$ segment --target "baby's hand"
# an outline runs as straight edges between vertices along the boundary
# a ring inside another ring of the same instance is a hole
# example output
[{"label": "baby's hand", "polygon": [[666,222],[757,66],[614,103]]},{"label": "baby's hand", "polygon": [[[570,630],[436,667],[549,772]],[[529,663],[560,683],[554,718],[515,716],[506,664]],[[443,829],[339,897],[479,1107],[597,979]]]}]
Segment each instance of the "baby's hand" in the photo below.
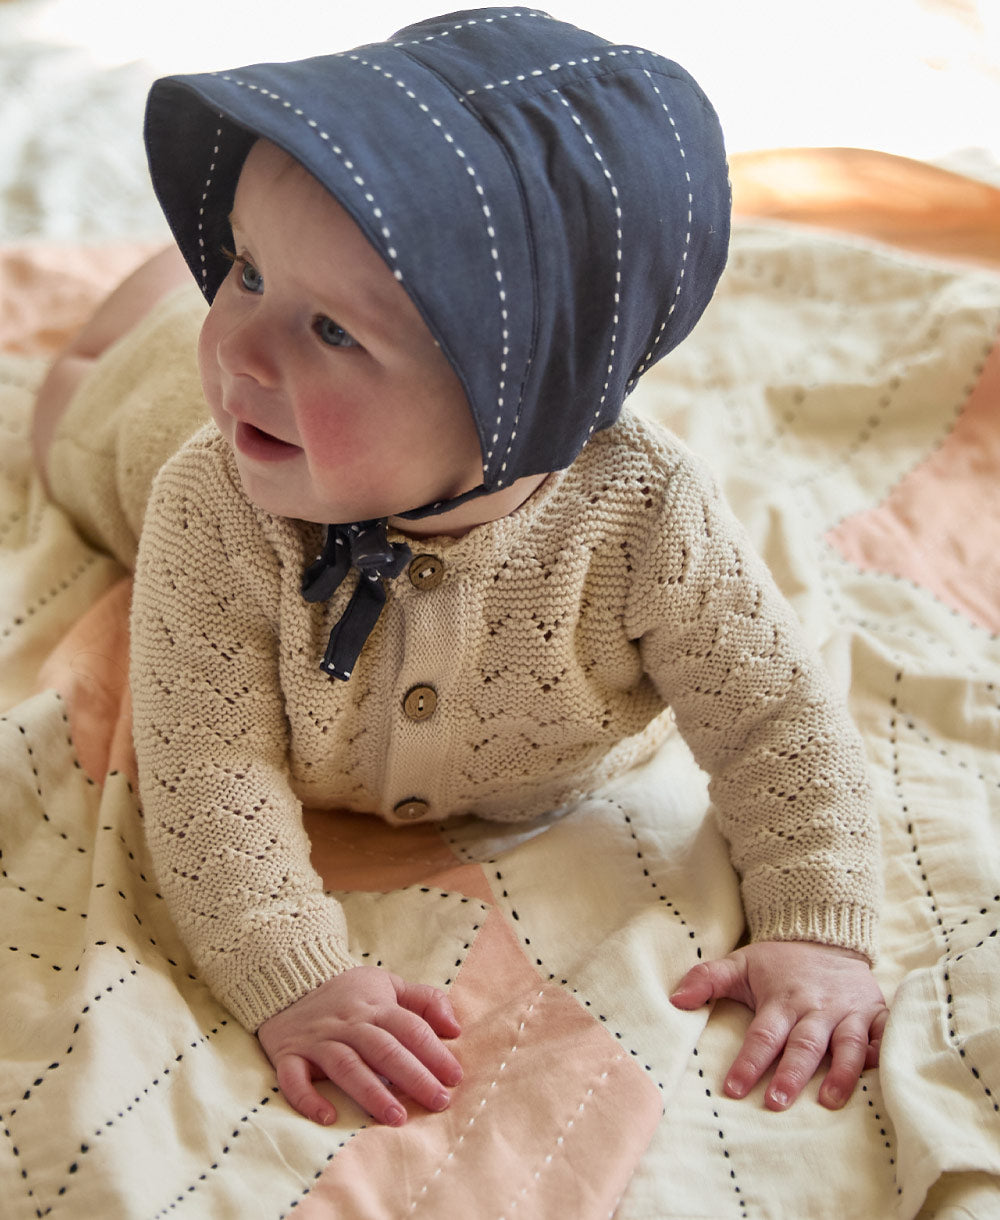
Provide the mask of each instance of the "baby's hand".
[{"label": "baby's hand", "polygon": [[833,1110],[847,1102],[863,1069],[877,1066],[882,1035],[888,1013],[883,996],[866,960],[854,951],[808,942],[759,942],[737,950],[722,959],[699,964],[686,974],[670,1001],[680,1008],[692,1009],[714,999],[729,998],[741,1002],[755,1012],[741,1048],[727,1075],[724,1092],[737,1099],[745,1096],[780,1055],[780,1060],[764,1097],[767,1108],[781,1111],[792,1104],[819,1067],[828,1050],[832,1060],[819,1091],[819,1102]]},{"label": "baby's hand", "polygon": [[304,1116],[327,1125],[337,1120],[336,1109],[311,1085],[314,1079],[329,1078],[376,1119],[395,1127],[406,1122],[406,1111],[385,1084],[386,1080],[429,1110],[444,1110],[451,1100],[443,1085],[456,1086],[462,1078],[461,1065],[439,1039],[458,1036],[460,1030],[447,995],[430,985],[409,984],[387,971],[374,967],[356,967],[336,976],[262,1024],[256,1033],[276,1072],[279,1087],[289,1103]]}]

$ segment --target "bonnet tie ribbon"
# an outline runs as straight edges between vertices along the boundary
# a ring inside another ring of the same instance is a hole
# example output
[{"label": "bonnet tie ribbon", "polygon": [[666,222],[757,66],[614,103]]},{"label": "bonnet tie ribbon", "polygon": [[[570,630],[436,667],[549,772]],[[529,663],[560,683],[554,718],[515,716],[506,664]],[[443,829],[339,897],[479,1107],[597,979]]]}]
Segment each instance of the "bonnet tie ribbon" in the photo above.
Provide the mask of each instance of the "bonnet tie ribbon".
[{"label": "bonnet tie ribbon", "polygon": [[390,543],[387,538],[385,519],[377,519],[350,525],[328,525],[322,552],[304,573],[301,588],[302,597],[309,602],[325,601],[330,598],[353,567],[358,570],[358,582],[346,609],[331,631],[325,654],[320,666],[332,678],[347,681],[387,599],[384,581],[397,577],[413,554],[405,543]]}]

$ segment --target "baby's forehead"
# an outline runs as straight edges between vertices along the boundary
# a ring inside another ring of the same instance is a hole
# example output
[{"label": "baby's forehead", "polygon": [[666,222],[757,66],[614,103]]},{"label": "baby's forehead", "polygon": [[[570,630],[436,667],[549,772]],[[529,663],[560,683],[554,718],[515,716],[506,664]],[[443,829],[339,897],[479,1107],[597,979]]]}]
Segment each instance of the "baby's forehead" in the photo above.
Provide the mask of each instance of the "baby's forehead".
[{"label": "baby's forehead", "polygon": [[303,206],[322,204],[348,215],[336,197],[299,161],[274,142],[264,137],[258,137],[250,146],[237,176],[229,219],[231,223],[239,223],[248,207],[262,197],[282,195],[288,198],[298,198]]},{"label": "baby's forehead", "polygon": [[393,275],[376,246],[340,202],[305,167],[272,142],[261,138],[251,146],[238,178],[229,222],[236,244],[248,243],[246,254],[255,260],[264,257],[271,266],[257,266],[258,273],[277,269],[300,289],[316,294],[319,301],[350,308],[351,317],[364,321],[366,334],[374,332],[387,341],[392,334],[402,340],[422,331],[422,338],[430,338],[429,331],[401,283]]}]

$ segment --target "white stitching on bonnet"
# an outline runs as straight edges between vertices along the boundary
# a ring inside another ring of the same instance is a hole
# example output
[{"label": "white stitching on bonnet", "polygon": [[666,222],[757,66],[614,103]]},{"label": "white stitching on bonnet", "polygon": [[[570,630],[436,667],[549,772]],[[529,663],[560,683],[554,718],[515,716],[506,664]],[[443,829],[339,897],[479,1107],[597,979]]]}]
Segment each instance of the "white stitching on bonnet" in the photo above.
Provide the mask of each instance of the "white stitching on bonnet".
[{"label": "white stitching on bonnet", "polygon": [[421,39],[402,41],[392,44],[397,48],[422,45],[447,36],[464,28],[482,24],[487,25],[513,18],[529,17],[547,20],[552,20],[551,16],[543,12],[528,10],[500,14],[496,17],[492,17],[479,19],[475,18],[454,25],[436,34],[428,35]]},{"label": "white stitching on bonnet", "polygon": [[[250,90],[278,103],[305,121],[328,146],[350,172],[356,185],[362,190],[386,242],[391,242],[392,234],[383,214],[362,175],[356,172],[354,164],[315,120],[307,117],[302,110],[277,94],[241,79],[223,75],[225,81]],[[489,207],[485,200],[485,192],[463,150],[456,145],[453,136],[445,130],[442,124],[405,84],[380,67],[350,54],[348,58],[374,70],[392,81],[430,117],[430,121],[439,129],[447,142],[452,145],[456,155],[465,161],[466,170],[475,183],[475,188],[481,200],[480,206],[486,221],[487,234],[495,243],[495,236]],[[495,244],[491,248],[491,256],[496,264],[495,275],[497,281],[502,323],[503,350],[500,369],[497,426],[501,424],[509,349],[508,312],[506,302],[506,292],[499,263],[499,253]],[[399,253],[390,243],[385,249],[393,264],[397,263]],[[403,281],[403,275],[397,264],[392,271],[397,281]],[[490,449],[484,464],[484,473],[488,472],[487,464],[494,454]],[[519,400],[512,438],[515,433],[520,414]],[[500,436],[497,432],[493,442]]]},{"label": "white stitching on bonnet", "polygon": [[568,60],[564,63],[553,63],[544,68],[537,68],[499,81],[486,83],[477,89],[467,89],[464,96],[473,96],[479,93],[506,87],[532,79],[541,77],[550,72],[558,72],[568,68],[602,62],[606,58],[613,59],[619,56],[628,56],[633,55],[642,56],[647,53],[641,48],[618,47],[618,48],[587,56],[583,56],[578,59]]},{"label": "white stitching on bonnet", "polygon": [[[345,169],[351,173],[354,182],[363,193],[373,216],[379,222],[380,230],[387,243],[392,243],[392,233],[387,224],[382,209],[378,205],[363,176],[357,172],[354,164],[344,152],[321,127],[318,121],[307,117],[303,111],[279,95],[247,81],[224,74],[221,78],[225,81],[250,90],[281,105],[303,120],[340,160]],[[394,264],[397,260],[397,251],[393,245],[388,244],[385,251]],[[401,282],[403,276],[397,265],[393,270],[394,277]]]},{"label": "white stitching on bonnet", "polygon": [[[212,154],[213,160],[210,165],[204,185],[198,210],[198,221],[197,225],[198,235],[197,241],[200,252],[199,256],[201,264],[201,283],[200,288],[204,295],[207,291],[207,280],[208,272],[206,261],[204,231],[204,222],[205,208],[216,167],[216,160],[218,156],[223,128],[219,126],[215,134],[215,143]],[[222,120],[221,114],[217,117]]]},{"label": "white stitching on bonnet", "polygon": [[573,122],[583,138],[589,146],[608,184],[616,217],[616,238],[614,312],[605,381],[599,402],[588,431],[588,437],[592,435],[599,421],[606,401],[614,367],[618,339],[619,311],[621,296],[621,271],[623,255],[622,213],[618,190],[613,177],[593,138],[567,100],[556,90],[551,91],[569,112]]},{"label": "white stitching on bonnet", "polygon": [[[645,355],[629,381],[627,390],[630,391],[640,376],[646,371],[653,359],[657,346],[669,320],[676,308],[684,283],[692,234],[694,198],[691,189],[691,173],[685,168],[685,176],[688,186],[687,232],[686,232],[680,272],[673,299],[665,316]],[[653,80],[651,73],[644,67],[643,72],[660,101],[661,106],[669,121],[682,159],[686,161],[686,152],[674,119],[659,89]]]},{"label": "white stitching on bonnet", "polygon": [[[491,443],[494,447],[499,442],[505,401],[509,350],[508,308],[506,289],[491,211],[486,199],[486,192],[472,163],[439,118],[433,115],[426,103],[422,102],[405,82],[379,65],[350,54],[349,59],[371,69],[396,85],[419,109],[430,121],[463,164],[475,187],[490,243],[490,253],[494,266],[494,276],[497,286],[501,323],[502,349],[499,373],[496,424]],[[510,452],[520,418],[521,402],[519,398],[505,459],[500,468],[501,473],[506,470],[506,458]],[[488,474],[494,451],[491,447],[486,454],[483,466],[484,474]],[[497,487],[503,486],[503,480],[498,478]]]}]

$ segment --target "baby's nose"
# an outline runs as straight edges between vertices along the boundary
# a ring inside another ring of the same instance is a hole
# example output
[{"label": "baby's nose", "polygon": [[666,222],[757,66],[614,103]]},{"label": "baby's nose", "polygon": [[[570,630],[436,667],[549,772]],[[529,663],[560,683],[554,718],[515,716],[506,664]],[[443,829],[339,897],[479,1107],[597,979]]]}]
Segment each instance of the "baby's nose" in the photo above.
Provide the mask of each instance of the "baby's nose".
[{"label": "baby's nose", "polygon": [[221,337],[218,344],[218,359],[224,371],[233,376],[249,377],[262,385],[275,386],[279,378],[279,371],[276,347],[265,325],[253,318],[245,318],[229,328]]}]

